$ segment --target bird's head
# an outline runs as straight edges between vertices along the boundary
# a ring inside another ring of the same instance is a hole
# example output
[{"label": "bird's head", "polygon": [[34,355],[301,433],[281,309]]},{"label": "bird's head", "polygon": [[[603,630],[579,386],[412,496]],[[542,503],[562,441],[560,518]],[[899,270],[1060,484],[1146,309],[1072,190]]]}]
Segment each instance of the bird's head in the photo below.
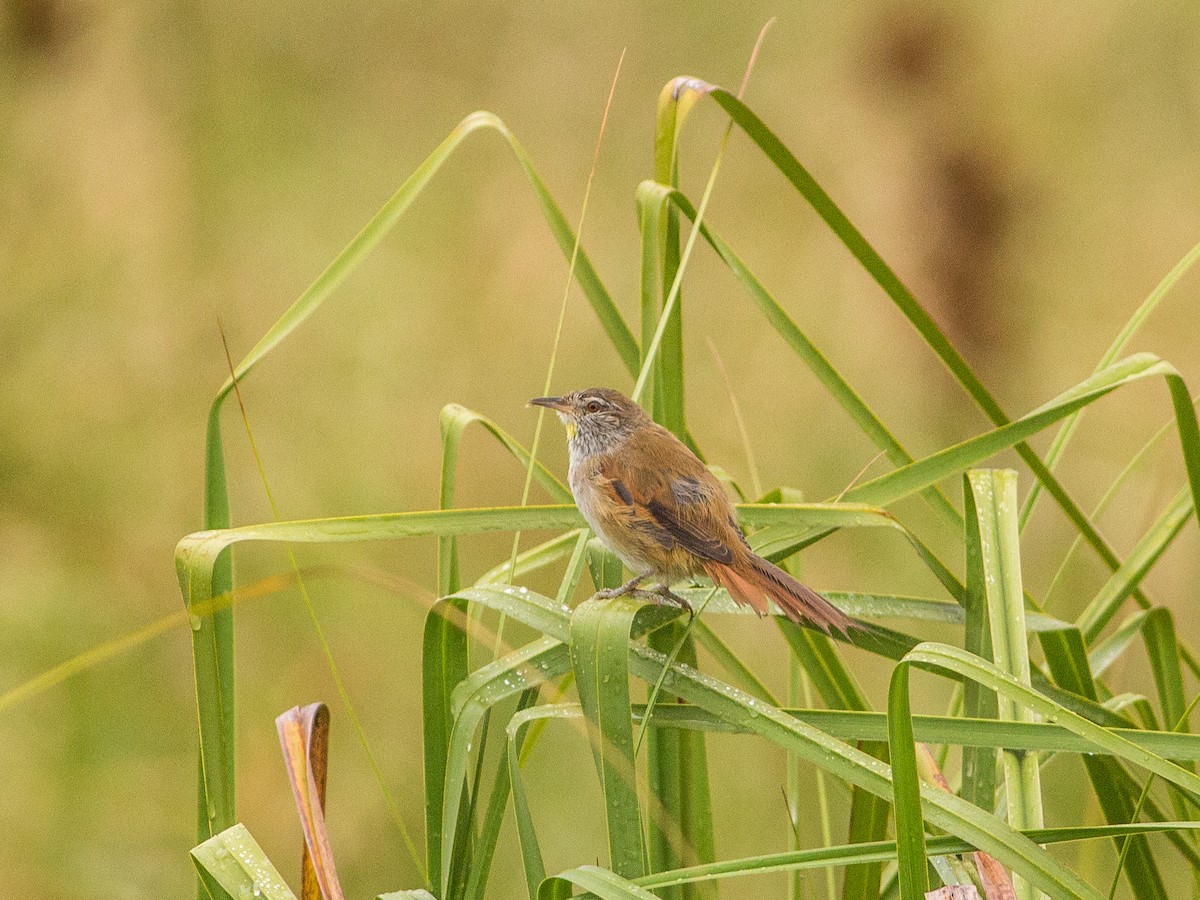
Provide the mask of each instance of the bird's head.
[{"label": "bird's head", "polygon": [[618,391],[607,388],[589,388],[558,397],[544,397],[532,399],[529,404],[554,410],[566,427],[572,447],[586,453],[603,452],[618,444],[639,427],[651,420],[638,404]]}]

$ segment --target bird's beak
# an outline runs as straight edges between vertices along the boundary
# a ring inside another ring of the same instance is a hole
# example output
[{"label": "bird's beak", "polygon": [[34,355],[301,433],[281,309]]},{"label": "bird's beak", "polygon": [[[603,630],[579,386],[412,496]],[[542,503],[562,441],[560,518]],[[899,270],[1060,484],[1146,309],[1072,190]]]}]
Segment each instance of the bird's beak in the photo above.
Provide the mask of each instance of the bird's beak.
[{"label": "bird's beak", "polygon": [[544,407],[559,412],[567,412],[568,406],[561,397],[541,397],[539,398],[534,398],[529,401],[529,406],[537,406]]}]

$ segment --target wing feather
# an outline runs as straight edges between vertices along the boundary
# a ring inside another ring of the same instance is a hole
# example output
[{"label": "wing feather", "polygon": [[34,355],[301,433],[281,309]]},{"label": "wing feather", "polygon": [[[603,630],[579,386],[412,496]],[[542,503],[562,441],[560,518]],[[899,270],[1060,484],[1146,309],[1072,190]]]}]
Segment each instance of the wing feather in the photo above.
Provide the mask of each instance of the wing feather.
[{"label": "wing feather", "polygon": [[[734,522],[732,506],[721,485],[700,461],[663,428],[638,436],[647,443],[632,454],[640,459],[654,460],[660,465],[636,468],[629,463],[631,453],[613,454],[599,468],[616,500],[631,508],[638,527],[652,534],[662,547],[676,545],[704,559],[726,564],[734,561],[735,549],[744,547],[744,538]],[[662,460],[670,460],[673,465],[661,466]]]}]

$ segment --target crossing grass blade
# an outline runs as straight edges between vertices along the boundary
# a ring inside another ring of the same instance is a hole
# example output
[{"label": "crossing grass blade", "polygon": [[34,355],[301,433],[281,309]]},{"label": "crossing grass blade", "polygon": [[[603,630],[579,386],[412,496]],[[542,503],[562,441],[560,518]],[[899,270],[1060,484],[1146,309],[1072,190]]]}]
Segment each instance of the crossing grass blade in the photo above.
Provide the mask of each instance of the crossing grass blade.
[{"label": "crossing grass blade", "polygon": [[[977,518],[984,594],[986,598],[993,656],[996,666],[1024,685],[1029,685],[1031,672],[1028,654],[1024,593],[1021,580],[1016,473],[1010,470],[975,470],[967,474]],[[1040,774],[1037,754],[1004,750],[1000,753],[1006,788],[1008,824],[1018,830],[1038,829],[1043,825]],[[1009,721],[1026,721],[1026,712],[1020,705],[1004,696],[999,703],[999,719]],[[1028,883],[1018,878],[1013,881],[1017,896],[1032,899],[1037,895]]]},{"label": "crossing grass blade", "polygon": [[[1011,722],[955,716],[913,715],[914,740],[924,743],[971,747],[1004,748],[1032,752],[1107,755],[1113,751],[1058,725],[1044,722]],[[887,739],[887,718],[884,713],[817,709],[798,709],[779,707],[780,711],[843,741],[879,741]],[[1166,759],[1194,761],[1200,759],[1200,736],[1173,732],[1126,727],[1105,729],[1127,741]],[[744,726],[721,719],[705,709],[691,705],[668,705],[653,711],[650,724],[659,728],[678,728],[746,734],[754,733]],[[645,715],[644,706],[635,703],[632,711],[636,720]]]},{"label": "crossing grass blade", "polygon": [[631,631],[639,605],[626,596],[608,600],[589,600],[581,604],[570,619],[570,655],[581,704],[586,718],[591,745],[604,799],[611,869],[618,874],[631,878],[646,873],[647,867],[635,768],[628,682],[628,655]]},{"label": "crossing grass blade", "polygon": [[[1135,311],[1106,351],[1097,366],[1096,371],[1102,370],[1116,360],[1176,283],[1200,260],[1200,244],[1196,244],[1168,273]],[[1045,463],[1048,470],[1053,471],[1078,427],[1082,411],[1072,415],[1062,423],[1045,456]],[[1024,530],[1042,490],[1041,482],[1035,482],[1022,505],[1019,521],[1020,529]]]},{"label": "crossing grass blade", "polygon": [[[450,156],[470,136],[481,130],[493,130],[505,139],[527,179],[556,242],[566,257],[572,256],[576,242],[573,232],[523,147],[500,118],[486,111],[468,115],[409,177],[375,215],[251,349],[217,393],[209,409],[206,432],[203,528],[224,529],[231,525],[220,411],[236,380],[240,380],[313,313],[362,262],[392,229]],[[226,608],[203,620],[192,638],[200,726],[197,819],[198,836],[202,839],[233,824],[236,816],[234,755],[233,612]],[[582,247],[573,272],[617,353],[630,373],[636,373],[639,361],[636,342]],[[219,560],[213,575],[214,594],[224,594],[233,588],[232,562],[227,556]]]},{"label": "crossing grass blade", "polygon": [[597,866],[586,865],[566,871],[547,879],[541,884],[538,895],[538,900],[565,900],[572,896],[574,887],[583,888],[589,895],[606,900],[657,900],[656,895],[610,871]]},{"label": "crossing grass blade", "polygon": [[218,890],[234,897],[261,897],[267,900],[297,900],[294,894],[244,825],[238,823],[200,844],[191,851],[191,856],[206,891],[215,897]]},{"label": "crossing grass blade", "polygon": [[[439,494],[439,508],[448,509],[454,507],[454,496],[457,483],[459,451],[464,431],[472,424],[478,424],[490,434],[526,469],[530,464],[530,453],[515,438],[490,419],[474,411],[457,404],[449,404],[441,410],[440,427],[443,450]],[[439,537],[438,596],[445,596],[461,588],[456,534]],[[556,503],[570,504],[572,500],[569,490],[538,461],[534,466],[533,475]]]},{"label": "crossing grass blade", "polygon": [[[680,224],[697,213],[677,188],[679,140],[688,112],[705,96],[718,103],[815,210],[903,313],[996,427],[960,444],[915,460],[722,238],[704,222],[697,231],[734,275],[768,322],[896,469],[850,490],[839,504],[742,504],[738,512],[759,551],[780,562],[839,527],[895,527],[944,588],[952,601],[836,592],[831,598],[854,615],[964,624],[967,651],[919,643],[913,636],[870,623],[854,641],[877,657],[899,660],[888,696],[890,718],[870,711],[835,642],[785,623],[784,633],[831,710],[786,710],[712,629],[698,636],[743,690],[696,671],[695,644],[685,645],[680,664],[667,667],[662,650],[675,645],[670,611],[587,603],[572,619],[567,608],[586,558],[598,587],[620,579],[619,561],[592,544],[564,486],[543,466],[532,470],[558,506],[453,510],[462,436],[477,423],[523,464],[529,453],[492,420],[453,404],[442,411],[443,465],[439,510],[231,527],[219,414],[233,381],[224,384],[208,414],[204,531],[183,539],[175,555],[181,588],[200,625],[193,637],[200,733],[199,836],[205,838],[235,824],[232,614],[211,604],[232,589],[231,547],[242,542],[326,543],[431,536],[439,540],[439,600],[426,623],[423,651],[427,858],[441,900],[481,899],[511,793],[530,896],[565,897],[578,887],[603,897],[662,896],[724,873],[766,871],[772,866],[864,865],[898,857],[905,896],[923,888],[928,855],[978,845],[1054,896],[1095,896],[1090,886],[1039,847],[1049,832],[1020,833],[991,816],[994,786],[985,773],[996,752],[1081,752],[1109,822],[1133,816],[1139,786],[1122,766],[1132,762],[1171,782],[1175,817],[1188,818],[1200,780],[1184,761],[1200,758],[1196,736],[1126,728],[1128,713],[1151,725],[1158,720],[1149,704],[1134,696],[1114,696],[1096,677],[1141,636],[1146,643],[1160,712],[1167,723],[1186,709],[1182,665],[1197,667],[1163,608],[1138,615],[1105,642],[1095,643],[1130,594],[1149,607],[1138,585],[1185,525],[1200,497],[1200,431],[1187,387],[1172,365],[1145,353],[1117,360],[1124,344],[1200,252],[1193,249],[1134,315],[1093,376],[1018,420],[1007,415],[906,287],[775,135],[736,97],[697,79],[680,79],[663,89],[656,128],[655,181],[642,184],[637,195],[642,238],[640,347],[584,254],[575,273],[623,367],[635,375],[657,337],[662,337],[646,397],[655,417],[695,447],[685,425],[682,303],[676,301],[656,338],[658,319],[681,266]],[[788,861],[715,863],[704,744],[708,730],[751,733],[852,786],[865,812],[850,833],[867,844],[846,850],[797,851]],[[1122,564],[1052,472],[1084,408],[1109,393],[1157,375],[1167,381],[1189,482]],[[919,495],[958,533],[965,520],[941,490],[943,482],[1013,447],[1038,479],[1017,522],[1023,524],[1043,488],[1053,495],[1079,533],[1115,572],[1075,626],[1041,614],[1021,593],[1011,516],[1016,503],[977,496],[968,481],[965,587],[927,544],[884,509]],[[585,865],[548,880],[519,767],[543,722],[583,714],[603,781],[614,872]],[[397,223],[451,154],[475,131],[494,130],[505,139],[527,177],[557,244],[569,256],[575,238],[520,144],[494,115],[480,112],[465,119],[235,368],[243,377],[321,305]],[[521,529],[568,530],[487,573],[477,588],[462,590],[456,538],[471,533]],[[463,624],[467,603],[499,611],[543,635],[471,673]],[[667,813],[642,831],[630,733],[642,710],[629,704],[630,673],[687,702],[659,704],[650,721],[650,804]],[[922,789],[910,751],[916,739],[974,748],[961,799]],[[912,665],[966,681],[967,717],[912,717],[906,690]],[[472,744],[490,709],[507,719],[507,740],[486,808],[468,777]],[[1138,900],[1166,897],[1146,836],[1154,828],[1112,825],[1088,836],[1133,835],[1124,867]],[[491,583],[553,564],[571,555],[557,599]],[[531,707],[538,686],[571,670],[573,648],[582,707]],[[877,896],[879,875],[860,868],[846,880],[845,897]],[[1200,868],[1193,841],[1177,823],[1166,823],[1171,841],[1190,866]],[[1038,768],[1024,765],[1006,795],[1033,801]],[[1060,431],[1045,463],[1023,442],[1059,422]],[[998,691],[1009,710],[1035,709],[1047,722],[1006,721],[990,703]],[[881,850],[888,802],[895,800],[899,849]],[[891,765],[874,755],[842,742],[891,739]],[[1029,663],[1026,640],[1037,633],[1051,678]],[[702,865],[680,869],[680,845],[696,846]],[[731,601],[720,592],[709,611],[731,613]],[[1151,797],[1143,810],[1151,819],[1166,817]],[[1001,587],[987,610],[989,573]],[[647,852],[654,867],[673,866],[674,872],[647,874]],[[952,835],[926,838],[925,822]],[[224,889],[204,870],[201,877],[214,893]],[[480,833],[473,828],[477,808],[485,813]],[[635,640],[650,630],[649,647]]]},{"label": "crossing grass blade", "polygon": [[[665,886],[688,883],[693,881],[751,876],[826,867],[852,867],[887,862],[896,859],[897,846],[895,841],[879,841],[868,843],[853,843],[832,847],[777,853],[731,860],[669,872],[658,873],[636,880],[640,886],[661,890]],[[1106,838],[1116,839],[1131,835],[1146,835],[1167,831],[1193,832],[1200,827],[1200,823],[1192,821],[1164,822],[1040,829],[1023,835],[1039,844],[1057,844]],[[927,847],[930,854],[945,855],[966,853],[974,849],[969,843],[950,836],[928,838]]]},{"label": "crossing grass blade", "polygon": [[[841,374],[811,341],[724,240],[706,223],[701,223],[701,235],[718,255],[754,301],[769,323],[812,372],[819,382],[858,426],[895,465],[902,466],[912,462],[913,458]],[[644,223],[652,223],[665,215],[664,209],[677,209],[690,220],[695,221],[696,211],[688,198],[676,189],[659,182],[647,181],[640,184],[637,193],[639,216]],[[950,521],[955,521],[958,514],[935,486],[923,492],[923,496]],[[653,239],[656,233],[644,227],[643,241]]]},{"label": "crossing grass blade", "polygon": [[1168,507],[1138,541],[1131,552],[1080,614],[1077,621],[1085,639],[1090,643],[1095,641],[1118,611],[1124,600],[1134,593],[1140,582],[1166,550],[1194,512],[1194,499],[1189,485],[1176,494]]},{"label": "crossing grass blade", "polygon": [[[739,724],[845,780],[878,794],[891,796],[890,769],[885,764],[788,715],[705,674],[674,665],[665,674],[662,689],[709,710],[722,719]],[[985,813],[951,795],[934,792],[926,795],[926,819],[969,841],[1022,872],[1041,887],[1089,899],[1097,895],[1069,871],[1023,837]],[[556,605],[529,592],[489,588],[475,588],[460,592],[459,599],[490,605],[560,641],[569,640],[569,617]],[[630,643],[630,671],[650,684],[662,675],[665,656],[638,643]],[[1129,758],[1151,756],[1100,728],[1064,710],[1062,716],[1071,716],[1105,737],[1096,744],[1116,744]],[[1163,768],[1173,778],[1175,773]]]},{"label": "crossing grass blade", "polygon": [[[738,98],[723,88],[689,79],[689,88],[713,99],[760,149],[809,204],[906,317],[929,346],[993,424],[1003,426],[1009,422],[1008,416],[915,297],[799,161],[760,118]],[[1022,441],[1015,444],[1015,449],[1040,483],[1049,491],[1075,526],[1109,567],[1116,569],[1119,564],[1118,557],[1070,495],[1034,451]],[[1200,434],[1193,414],[1190,422],[1182,421],[1181,400],[1181,378],[1178,385],[1172,382],[1171,388],[1193,492],[1200,495]]]}]

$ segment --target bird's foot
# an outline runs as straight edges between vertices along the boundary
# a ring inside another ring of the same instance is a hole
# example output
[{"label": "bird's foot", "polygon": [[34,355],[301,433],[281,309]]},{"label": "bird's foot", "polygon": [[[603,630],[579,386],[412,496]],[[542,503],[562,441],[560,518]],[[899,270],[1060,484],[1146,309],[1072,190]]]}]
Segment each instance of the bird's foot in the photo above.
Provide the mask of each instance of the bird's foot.
[{"label": "bird's foot", "polygon": [[638,589],[641,582],[647,578],[650,573],[644,573],[631,579],[619,587],[606,589],[598,591],[595,596],[600,599],[612,599],[616,597],[632,594],[636,596],[646,593]]},{"label": "bird's foot", "polygon": [[656,588],[646,593],[658,598],[658,602],[665,601],[674,604],[687,612],[690,620],[695,618],[695,611],[689,602],[684,598],[672,592],[667,584],[659,584]]}]

